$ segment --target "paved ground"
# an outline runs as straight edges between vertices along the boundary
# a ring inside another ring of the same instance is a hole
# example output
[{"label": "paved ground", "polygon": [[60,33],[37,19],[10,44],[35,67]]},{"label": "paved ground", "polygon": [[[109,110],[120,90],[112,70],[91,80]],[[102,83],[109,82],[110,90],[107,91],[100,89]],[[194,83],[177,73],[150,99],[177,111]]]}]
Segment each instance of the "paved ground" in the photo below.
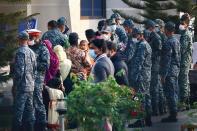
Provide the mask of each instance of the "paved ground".
[{"label": "paved ground", "polygon": [[[127,131],[180,131],[181,124],[182,124],[189,120],[188,119],[187,112],[183,112],[178,114],[180,115],[178,116],[179,120],[177,123],[165,123],[165,124],[160,122],[161,118],[165,117],[166,116],[154,117],[153,120],[153,126],[150,128],[146,128],[138,130],[134,129],[127,129]],[[10,105],[12,104],[12,100],[11,89],[12,81],[9,81],[8,84],[0,84],[0,109],[3,106]],[[0,118],[2,118],[2,115],[0,115]],[[77,131],[75,130],[74,130],[72,131]],[[2,124],[1,122],[0,125]],[[0,113],[2,113],[1,111]],[[197,131],[196,129],[195,131]],[[1,128],[0,130],[1,131]]]},{"label": "paved ground", "polygon": [[[178,115],[179,121],[176,123],[165,123],[165,124],[160,122],[161,118],[166,117],[164,116],[158,117],[154,117],[153,120],[153,126],[150,128],[146,128],[142,131],[180,131],[181,124],[185,123],[188,119],[187,114],[186,112],[179,113],[179,117]],[[126,130],[129,131],[133,131],[130,129]]]}]

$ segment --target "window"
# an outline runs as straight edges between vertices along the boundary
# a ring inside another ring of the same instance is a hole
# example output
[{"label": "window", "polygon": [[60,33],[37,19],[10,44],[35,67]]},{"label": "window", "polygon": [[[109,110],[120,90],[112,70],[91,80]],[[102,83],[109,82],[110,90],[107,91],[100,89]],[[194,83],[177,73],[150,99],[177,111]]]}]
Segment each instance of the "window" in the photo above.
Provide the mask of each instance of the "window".
[{"label": "window", "polygon": [[106,0],[81,0],[81,18],[84,19],[95,19],[104,18],[106,15]]}]

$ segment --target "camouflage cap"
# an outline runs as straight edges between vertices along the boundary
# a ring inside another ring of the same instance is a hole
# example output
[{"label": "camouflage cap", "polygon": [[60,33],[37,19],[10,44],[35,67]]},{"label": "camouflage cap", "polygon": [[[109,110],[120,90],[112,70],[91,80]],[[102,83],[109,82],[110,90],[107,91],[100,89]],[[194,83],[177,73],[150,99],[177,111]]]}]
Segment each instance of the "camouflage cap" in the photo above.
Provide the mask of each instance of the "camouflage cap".
[{"label": "camouflage cap", "polygon": [[57,25],[60,25],[58,26],[62,25],[66,25],[66,21],[65,17],[62,17],[57,20]]},{"label": "camouflage cap", "polygon": [[147,28],[155,27],[156,25],[156,23],[154,21],[150,20],[148,20],[146,24]]},{"label": "camouflage cap", "polygon": [[155,22],[157,25],[155,26],[164,27],[165,25],[164,21],[160,19],[156,19]]},{"label": "camouflage cap", "polygon": [[28,40],[29,38],[29,34],[25,31],[23,31],[18,34],[18,38],[24,40]]},{"label": "camouflage cap", "polygon": [[134,28],[132,33],[135,34],[143,34],[143,30],[139,28]]},{"label": "camouflage cap", "polygon": [[123,25],[129,27],[129,28],[133,28],[134,26],[134,22],[130,19],[128,19],[124,21]]},{"label": "camouflage cap", "polygon": [[172,22],[170,21],[165,24],[165,29],[171,32],[175,31],[175,24]]},{"label": "camouflage cap", "polygon": [[122,19],[122,18],[119,13],[115,13],[111,15],[111,19]]}]

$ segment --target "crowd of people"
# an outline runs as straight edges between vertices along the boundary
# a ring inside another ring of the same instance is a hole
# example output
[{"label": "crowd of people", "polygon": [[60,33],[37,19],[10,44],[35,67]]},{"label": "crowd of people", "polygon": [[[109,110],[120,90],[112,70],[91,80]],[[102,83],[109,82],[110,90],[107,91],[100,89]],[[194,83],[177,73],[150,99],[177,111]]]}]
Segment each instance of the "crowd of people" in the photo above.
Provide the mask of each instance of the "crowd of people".
[{"label": "crowd of people", "polygon": [[[191,66],[192,38],[189,26],[190,16],[186,12],[180,19],[179,31],[181,35],[180,41],[175,36],[176,25],[172,22],[165,22],[160,19],[152,20],[146,20],[144,23],[144,29],[138,28],[130,18],[123,21],[119,14],[114,13],[110,19],[102,20],[98,23],[97,32],[92,29],[88,29],[84,32],[87,40],[80,40],[78,34],[74,32],[68,33],[69,29],[66,24],[66,20],[63,16],[56,21],[52,20],[48,22],[48,31],[41,36],[41,31],[34,29],[27,30],[19,33],[18,37],[20,46],[16,52],[12,70],[14,83],[13,87],[14,103],[13,131],[19,131],[23,130],[27,131],[45,131],[50,118],[49,112],[51,112],[51,107],[54,99],[60,99],[74,90],[73,85],[72,76],[74,75],[80,80],[86,80],[89,76],[93,76],[95,83],[104,81],[110,76],[114,76],[118,84],[127,86],[134,89],[138,93],[143,95],[142,106],[146,114],[144,119],[146,126],[152,126],[151,116],[163,115],[168,112],[169,116],[162,119],[162,122],[177,122],[178,103],[184,103],[186,108],[189,108],[188,102],[189,94],[189,85],[188,74]],[[133,127],[139,126],[139,122],[129,125]],[[50,124],[53,126],[53,122]]]}]

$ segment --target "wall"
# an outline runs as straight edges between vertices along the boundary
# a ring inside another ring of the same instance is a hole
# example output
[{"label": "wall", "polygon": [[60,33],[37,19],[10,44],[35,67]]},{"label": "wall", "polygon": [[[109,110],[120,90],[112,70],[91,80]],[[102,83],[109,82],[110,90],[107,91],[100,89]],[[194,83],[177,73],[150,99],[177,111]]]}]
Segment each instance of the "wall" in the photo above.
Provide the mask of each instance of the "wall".
[{"label": "wall", "polygon": [[[70,16],[72,17],[70,18],[71,24],[71,30],[78,33],[80,37],[80,39],[85,39],[85,33],[84,33],[86,29],[92,29],[97,30],[97,26],[98,22],[102,19],[90,19],[84,20],[80,19],[80,0],[69,0]],[[112,9],[120,9],[125,11],[123,12],[132,13],[136,13],[136,10],[130,8],[120,0],[106,0],[106,17],[109,18],[113,14]]]},{"label": "wall", "polygon": [[[68,4],[68,0],[32,0],[31,4],[29,6],[28,11],[28,15],[35,13],[41,13],[39,14],[41,15],[37,16],[38,20],[38,29],[42,30],[43,32],[47,31],[47,25],[48,21],[52,20],[56,20],[61,17],[63,16],[67,18],[70,18],[69,8]],[[70,27],[70,22],[68,19],[68,24]]]},{"label": "wall", "polygon": [[77,32],[79,35],[81,40],[82,39],[86,39],[85,34],[85,30],[88,29],[94,29],[95,31],[97,30],[97,26],[98,22],[100,19],[90,19],[84,20],[83,18],[83,21],[80,17],[80,0],[69,0],[70,15],[71,17],[70,16],[71,25],[71,29],[73,32]]},{"label": "wall", "polygon": [[[52,19],[57,20],[58,18],[63,16],[67,18],[68,25],[70,29],[71,32],[76,32],[80,35],[80,39],[86,39],[85,36],[85,30],[90,28],[96,30],[97,30],[97,26],[98,22],[102,19],[87,19],[85,20],[80,18],[80,0],[32,0],[32,2],[28,4],[20,5],[22,4],[10,5],[5,5],[1,4],[0,7],[0,11],[11,11],[14,9],[27,9],[27,15],[30,15],[34,13],[40,13],[40,15],[35,17],[39,18],[38,19],[38,29],[39,29],[44,32],[47,31],[47,22]],[[109,18],[113,12],[112,11],[114,8],[123,10],[128,13],[132,13],[136,11],[130,8],[120,0],[106,0],[106,14],[107,18]],[[12,7],[12,10],[10,10],[10,7]]]}]

